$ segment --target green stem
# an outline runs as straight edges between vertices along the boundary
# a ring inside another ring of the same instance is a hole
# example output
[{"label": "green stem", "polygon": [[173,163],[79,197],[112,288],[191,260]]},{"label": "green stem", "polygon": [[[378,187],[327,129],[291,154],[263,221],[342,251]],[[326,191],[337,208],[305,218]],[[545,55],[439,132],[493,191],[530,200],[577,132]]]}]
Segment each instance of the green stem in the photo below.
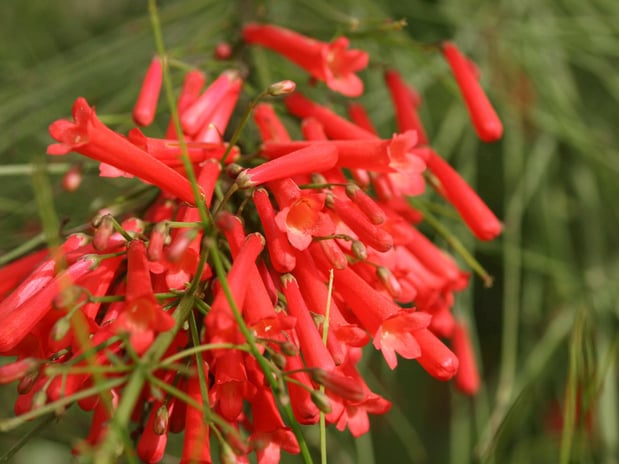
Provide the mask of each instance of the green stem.
[{"label": "green stem", "polygon": [[249,352],[249,348],[244,345],[238,345],[230,343],[212,343],[210,344],[205,344],[194,346],[191,348],[186,349],[164,359],[159,363],[158,367],[162,368],[175,362],[196,354],[212,350],[221,349],[219,350],[230,349],[234,349]]},{"label": "green stem", "polygon": [[177,108],[175,103],[172,82],[169,73],[169,66],[165,48],[157,6],[156,0],[149,0],[148,4],[151,23],[157,51],[162,61],[163,79],[166,97],[175,129],[178,137],[179,144],[181,151],[181,158],[186,174],[191,186],[202,223],[206,226],[209,222],[209,218],[199,184],[190,159]]},{"label": "green stem", "polygon": [[0,463],[9,463],[16,453],[34,436],[35,436],[42,430],[53,422],[56,417],[54,414],[49,414],[40,421],[37,425],[27,432],[21,435],[9,450],[4,454],[0,458]]},{"label": "green stem", "polygon": [[482,280],[487,288],[488,287],[492,286],[493,279],[462,243],[431,213],[413,197],[409,197],[409,201],[414,207],[422,212],[424,220],[440,235],[444,238],[447,242],[475,272]]},{"label": "green stem", "polygon": [[[63,397],[56,401],[44,405],[38,408],[34,409],[12,418],[0,420],[0,432],[6,432],[20,426],[24,423],[50,413],[55,413],[59,410],[79,400],[93,395],[97,395],[104,391],[108,391],[121,385],[125,382],[126,378],[114,378],[103,383],[77,392],[69,396]],[[109,463],[113,461],[105,461]]]},{"label": "green stem", "polygon": [[235,129],[235,130],[221,159],[221,164],[223,165],[233,148],[239,140],[240,136],[252,113],[255,108],[262,98],[268,95],[268,91],[265,90],[250,102],[245,111],[240,122]]},{"label": "green stem", "polygon": [[40,233],[8,252],[1,256],[0,257],[0,266],[2,266],[21,256],[26,254],[31,251],[35,248],[45,243],[46,238],[44,234]]},{"label": "green stem", "polygon": [[[0,176],[17,176],[19,175],[30,176],[34,175],[38,168],[36,165],[30,164],[14,164],[12,165],[8,165],[0,166]],[[73,165],[66,163],[55,163],[53,164],[46,164],[43,168],[47,174],[65,174]]]}]

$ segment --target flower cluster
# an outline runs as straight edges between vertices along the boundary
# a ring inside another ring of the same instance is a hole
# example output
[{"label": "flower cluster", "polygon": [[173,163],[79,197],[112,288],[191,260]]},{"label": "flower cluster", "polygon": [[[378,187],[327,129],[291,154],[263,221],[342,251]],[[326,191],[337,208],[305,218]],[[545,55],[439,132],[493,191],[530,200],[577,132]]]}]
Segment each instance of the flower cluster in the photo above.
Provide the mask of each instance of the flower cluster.
[{"label": "flower cluster", "polygon": [[[274,84],[263,95],[283,96],[283,105],[253,102],[253,119],[262,138],[259,153],[245,153],[236,144],[238,137],[226,141],[223,136],[241,94],[243,80],[238,72],[227,70],[205,87],[205,75],[197,70],[187,73],[177,102],[177,124],[171,122],[163,138],[153,138],[134,128],[126,137],[103,124],[83,97],[75,101],[72,120],[57,120],[48,129],[55,142],[47,148],[51,156],[75,151],[100,163],[100,175],[134,177],[161,190],[146,210],[117,218],[103,210],[93,222],[92,234],[71,234],[58,249],[37,251],[0,269],[0,354],[18,358],[0,367],[0,383],[19,382],[16,416],[28,418],[50,406],[54,412],[73,402],[93,413],[90,433],[75,451],[116,449],[113,437],[119,427],[135,424],[134,433],[117,442],[132,441],[143,462],[157,462],[163,458],[169,433],[185,431],[181,462],[211,462],[210,439],[215,438],[224,457],[241,460],[254,450],[260,463],[278,462],[281,449],[293,454],[303,450],[302,436],[294,424],[317,424],[322,412],[327,422],[358,437],[369,430],[369,414],[387,413],[391,403],[369,388],[356,367],[366,344],[381,352],[390,368],[396,368],[399,357],[415,360],[435,379],[452,380],[463,393],[475,394],[480,382],[466,325],[452,316],[454,293],[466,287],[469,277],[446,251],[439,249],[416,227],[425,217],[408,199],[425,193],[426,179],[454,207],[477,239],[491,240],[501,232],[501,224],[470,186],[431,146],[417,111],[421,98],[393,68],[383,74],[393,102],[399,130],[389,138],[379,137],[363,107],[351,102],[348,119],[302,94],[290,80]],[[346,37],[324,43],[275,26],[250,24],[241,33],[247,46],[264,46],[285,56],[332,89],[350,97],[362,94],[363,84],[355,72],[367,67],[367,52],[349,49]],[[488,141],[500,137],[502,129],[469,64],[451,43],[443,51],[451,64],[480,137]],[[132,116],[137,125],[148,125],[154,121],[164,68],[158,57],[151,62]],[[299,120],[303,140],[292,140],[278,114],[284,109]]]}]

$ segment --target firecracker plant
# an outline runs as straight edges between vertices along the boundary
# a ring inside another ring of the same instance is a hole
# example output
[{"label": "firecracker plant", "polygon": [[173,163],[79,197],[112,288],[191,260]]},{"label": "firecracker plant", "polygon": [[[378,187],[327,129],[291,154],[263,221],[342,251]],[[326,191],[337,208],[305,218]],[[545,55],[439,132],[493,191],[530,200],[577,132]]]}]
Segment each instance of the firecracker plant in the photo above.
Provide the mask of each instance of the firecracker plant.
[{"label": "firecracker plant", "polygon": [[[252,69],[232,69],[207,77],[208,69],[189,69],[180,90],[172,88],[170,74],[182,68],[169,66],[158,23],[156,7],[150,3],[158,52],[146,72],[132,115],[136,126],[146,127],[165,114],[159,103],[162,86],[171,104],[168,131],[155,138],[136,128],[121,134],[101,121],[86,95],[76,97],[71,118],[51,122],[48,155],[56,157],[73,151],[98,162],[101,177],[129,177],[156,195],[145,210],[101,209],[88,230],[66,236],[60,245],[33,252],[0,268],[0,354],[12,360],[0,366],[0,384],[18,383],[14,417],[0,420],[0,429],[8,430],[38,417],[60,415],[70,406],[91,412],[91,428],[74,450],[98,463],[113,462],[119,454],[153,464],[163,458],[170,433],[184,433],[181,462],[244,462],[254,452],[259,463],[278,463],[281,450],[312,460],[303,427],[320,423],[359,436],[370,430],[369,416],[389,412],[391,401],[370,390],[356,366],[364,348],[379,350],[392,370],[401,359],[418,363],[438,382],[451,380],[462,393],[475,396],[480,380],[466,323],[453,316],[454,295],[466,287],[475,272],[488,285],[492,279],[463,247],[455,247],[464,269],[417,228],[424,221],[449,239],[456,240],[422,200],[428,189],[438,192],[479,240],[491,240],[501,233],[501,223],[467,183],[432,147],[417,110],[422,100],[396,66],[367,68],[372,58],[341,36],[327,43],[272,24],[248,23],[241,27],[239,44],[220,44],[214,52],[220,61],[258,46],[287,58],[310,76],[296,83],[284,75],[245,105],[239,103],[246,82],[253,80]],[[428,52],[445,55],[479,138],[490,143],[502,137],[502,125],[479,83],[479,72],[452,42],[431,46]],[[328,95],[361,96],[364,89],[363,73],[383,73],[397,123],[390,138],[379,136],[363,106],[351,99],[346,118],[325,103],[306,96],[309,85]],[[302,137],[293,140],[280,116],[295,117]],[[63,183],[69,191],[79,188],[80,170],[68,170]],[[261,141],[244,144],[249,121],[256,125]],[[228,128],[232,115],[238,115],[239,125]],[[212,458],[211,447],[215,442],[219,457]]]}]

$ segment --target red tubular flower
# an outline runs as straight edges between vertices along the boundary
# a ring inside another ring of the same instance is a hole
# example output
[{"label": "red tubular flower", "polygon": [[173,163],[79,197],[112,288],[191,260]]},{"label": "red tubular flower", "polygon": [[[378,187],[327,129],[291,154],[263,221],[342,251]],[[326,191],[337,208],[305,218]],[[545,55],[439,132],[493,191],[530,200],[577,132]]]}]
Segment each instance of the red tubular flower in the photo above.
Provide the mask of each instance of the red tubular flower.
[{"label": "red tubular flower", "polygon": [[226,350],[219,356],[216,359],[212,369],[214,378],[214,383],[209,392],[209,396],[215,400],[214,405],[218,413],[225,419],[230,422],[236,421],[242,411],[244,398],[250,397],[254,393],[255,389],[248,381],[247,375],[243,359],[243,353],[238,350]]},{"label": "red tubular flower", "polygon": [[450,379],[457,373],[459,365],[458,357],[446,346],[428,329],[422,329],[415,332],[415,337],[421,349],[421,355],[416,359],[426,371],[436,379],[445,381]]},{"label": "red tubular flower", "polygon": [[468,327],[463,323],[458,321],[455,325],[452,337],[452,344],[453,350],[459,361],[459,368],[455,378],[455,385],[460,391],[467,395],[475,395],[479,389],[480,385],[480,378],[474,351],[470,337]]},{"label": "red tubular flower", "polygon": [[236,181],[240,188],[250,188],[268,182],[298,175],[324,171],[334,167],[338,159],[337,149],[333,146],[322,144],[308,146],[292,152],[280,157],[266,162],[254,168],[247,169],[241,172]]},{"label": "red tubular flower", "polygon": [[59,274],[56,278],[50,281],[39,291],[24,301],[20,305],[0,316],[0,352],[6,352],[18,345],[51,309],[53,301],[62,289],[77,282],[91,271],[95,262],[92,258],[84,257]]},{"label": "red tubular flower", "polygon": [[195,136],[195,141],[200,142],[206,142],[222,144],[222,139],[227,127],[230,118],[238,101],[242,86],[242,79],[236,78],[231,83],[226,93],[221,98],[201,129]]},{"label": "red tubular flower", "polygon": [[343,36],[330,43],[321,42],[290,30],[275,26],[255,24],[247,24],[243,29],[243,38],[247,43],[260,45],[277,52],[307,71],[312,76],[325,82],[329,88],[350,97],[356,97],[361,95],[363,91],[363,82],[354,73],[365,68],[369,60],[369,55],[363,51],[354,49],[348,50],[349,40]]},{"label": "red tubular flower", "polygon": [[261,154],[270,159],[277,159],[298,150],[311,147],[330,147],[336,150],[337,158],[335,165],[340,168],[365,169],[377,172],[389,172],[393,170],[389,167],[390,159],[389,148],[391,144],[391,140],[384,140],[380,139],[370,140],[343,140],[321,141],[294,141],[278,143],[267,143],[262,146]]},{"label": "red tubular flower", "polygon": [[275,212],[269,199],[267,191],[263,189],[257,189],[254,193],[253,197],[255,205],[263,227],[267,243],[267,247],[272,264],[276,271],[281,273],[290,272],[296,266],[296,261],[293,250],[285,235],[277,225],[275,219]]},{"label": "red tubular flower", "polygon": [[21,258],[1,268],[0,269],[0,298],[4,298],[12,290],[27,276],[32,272],[35,266],[39,265],[42,261],[49,253],[48,249],[43,249]]},{"label": "red tubular flower", "polygon": [[275,221],[282,232],[286,233],[288,240],[292,246],[298,250],[305,250],[310,244],[314,236],[326,236],[331,234],[335,231],[335,226],[328,215],[323,211],[324,207],[325,198],[324,194],[305,191],[301,193],[300,197],[290,204],[282,208],[275,217]]},{"label": "red tubular flower", "polygon": [[291,429],[285,425],[280,415],[272,394],[267,388],[260,388],[252,399],[251,404],[252,416],[253,420],[252,427],[252,433],[249,441],[255,445],[258,462],[262,464],[273,463],[278,463],[280,456],[280,448],[291,454],[298,454],[300,450],[298,443]]},{"label": "red tubular flower", "polygon": [[384,211],[371,197],[355,184],[349,184],[346,188],[346,194],[352,201],[365,215],[374,225],[379,225],[385,222],[386,218]]},{"label": "red tubular flower", "polygon": [[195,100],[181,115],[181,120],[183,131],[190,135],[196,134],[206,123],[219,103],[231,87],[233,83],[239,79],[238,73],[234,71],[226,71],[219,76],[203,93],[200,97]]},{"label": "red tubular flower", "polygon": [[332,207],[337,216],[351,229],[352,229],[361,241],[379,251],[387,251],[393,247],[393,239],[389,233],[381,227],[374,224],[355,206],[353,202],[344,197],[336,197]]},{"label": "red tubular flower", "polygon": [[444,42],[442,48],[444,56],[448,63],[456,80],[475,129],[480,139],[485,142],[493,142],[501,138],[503,131],[503,126],[497,114],[479,83],[468,60],[459,50],[456,45],[450,42]]},{"label": "red tubular flower", "polygon": [[419,96],[414,93],[413,90],[406,85],[397,71],[392,69],[385,72],[385,79],[395,108],[398,127],[400,132],[404,132],[410,130],[414,130],[417,135],[419,145],[425,145],[429,142],[423,126],[416,109],[420,102]]},{"label": "red tubular flower", "polygon": [[60,155],[75,151],[88,157],[107,164],[136,176],[145,181],[153,184],[184,201],[193,204],[195,200],[189,181],[178,173],[156,159],[101,123],[96,116],[94,109],[90,107],[85,99],[80,97],[75,102],[73,106],[73,114],[74,122],[59,119],[50,125],[49,130],[52,137],[60,143],[48,145],[47,153],[53,155]]},{"label": "red tubular flower", "polygon": [[376,138],[375,134],[364,129],[338,115],[329,109],[310,100],[297,92],[287,97],[284,102],[289,112],[300,118],[306,118],[313,117],[319,121],[323,126],[327,135],[332,139],[341,139],[343,140]]},{"label": "red tubular flower", "polygon": [[40,360],[30,357],[26,357],[13,362],[0,366],[0,384],[6,384],[22,378],[28,374],[37,370],[41,364]]},{"label": "red tubular flower", "polygon": [[145,245],[141,240],[134,240],[129,243],[127,251],[127,285],[124,309],[110,327],[111,331],[115,333],[122,332],[128,332],[130,336],[130,342],[135,352],[142,355],[150,346],[156,333],[170,330],[174,325],[174,318],[160,306],[154,296]]},{"label": "red tubular flower", "polygon": [[[204,74],[200,71],[196,70],[192,70],[186,74],[177,104],[178,113],[182,116],[188,107],[192,105],[199,96],[200,92],[206,81]],[[165,136],[166,139],[178,139],[178,137],[173,120],[170,120]]]},{"label": "red tubular flower", "polygon": [[319,411],[316,405],[312,402],[310,391],[313,387],[311,380],[304,368],[300,355],[286,357],[286,370],[292,373],[287,375],[301,384],[290,381],[287,384],[292,409],[296,419],[302,424],[307,425],[316,423],[319,418]]},{"label": "red tubular flower", "polygon": [[361,349],[357,348],[350,348],[348,358],[342,369],[344,373],[354,379],[362,386],[363,395],[360,401],[346,401],[344,411],[337,422],[337,429],[343,431],[347,426],[353,437],[358,437],[369,431],[370,426],[368,414],[385,414],[391,409],[391,402],[372,392],[365,383],[355,366],[361,357]]},{"label": "red tubular flower", "polygon": [[[253,233],[248,235],[233,262],[229,272],[226,277],[233,299],[239,310],[243,307],[247,294],[246,278],[255,264],[257,258],[264,248],[265,242],[264,237],[258,233]],[[237,343],[241,335],[233,315],[227,297],[220,286],[216,291],[211,310],[205,318],[206,336],[213,343],[222,342],[231,343]],[[215,355],[220,356],[222,351],[218,350]]]},{"label": "red tubular flower", "polygon": [[166,405],[160,401],[156,401],[153,405],[141,436],[137,444],[137,454],[142,461],[148,464],[155,464],[161,461],[164,455],[168,439],[168,420],[164,419],[161,425],[161,408],[163,408],[166,419],[173,411],[174,402],[170,402]]},{"label": "red tubular flower", "polygon": [[[185,431],[182,451],[181,464],[212,464],[210,449],[210,427],[205,423],[202,408],[199,409],[187,403],[185,417]],[[203,398],[201,392],[199,379],[197,375],[190,378],[187,382],[187,395],[203,407],[208,407],[208,398]],[[208,365],[204,365],[205,371],[208,372]]]},{"label": "red tubular flower", "polygon": [[290,140],[290,137],[285,127],[270,104],[266,103],[260,103],[255,107],[253,114],[254,121],[258,127],[263,142],[285,142]]},{"label": "red tubular flower", "polygon": [[[178,140],[147,137],[137,128],[129,130],[128,138],[134,145],[147,152],[153,157],[171,167],[178,167],[182,166],[182,151]],[[187,142],[187,153],[192,163],[198,163],[211,158],[220,158],[226,149],[219,142],[215,143]]]},{"label": "red tubular flower", "polygon": [[149,126],[154,120],[157,103],[161,89],[163,74],[162,65],[159,57],[155,56],[152,60],[146,74],[137,100],[133,110],[133,119],[136,124],[142,126]]},{"label": "red tubular flower", "polygon": [[430,155],[427,160],[427,165],[430,170],[441,183],[442,191],[446,198],[458,211],[463,220],[478,239],[483,240],[491,240],[501,233],[502,227],[501,223],[477,194],[455,170],[433,150],[430,150]]},{"label": "red tubular flower", "polygon": [[351,120],[357,125],[363,129],[373,134],[377,135],[378,133],[365,108],[362,104],[358,103],[349,103],[348,110],[348,114]]},{"label": "red tubular flower", "polygon": [[418,358],[421,354],[421,350],[416,338],[418,332],[429,325],[431,318],[429,314],[402,309],[391,300],[373,288],[349,267],[342,270],[334,270],[334,277],[335,287],[362,325],[374,338],[374,346],[381,350],[390,368],[394,369],[397,365],[396,353],[407,359]]}]

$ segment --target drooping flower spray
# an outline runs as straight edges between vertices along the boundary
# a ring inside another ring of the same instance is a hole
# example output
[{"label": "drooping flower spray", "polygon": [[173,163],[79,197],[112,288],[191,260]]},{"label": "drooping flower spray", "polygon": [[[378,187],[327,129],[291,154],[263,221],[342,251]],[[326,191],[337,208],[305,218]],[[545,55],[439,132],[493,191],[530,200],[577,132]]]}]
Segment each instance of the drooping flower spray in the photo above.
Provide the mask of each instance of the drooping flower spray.
[{"label": "drooping flower spray", "polygon": [[[324,421],[357,437],[370,430],[369,414],[385,414],[392,403],[368,387],[358,366],[363,350],[378,350],[392,370],[402,359],[415,361],[435,379],[454,382],[465,394],[474,395],[481,383],[467,326],[452,315],[455,294],[467,286],[471,274],[419,230],[424,214],[411,206],[410,198],[424,195],[427,177],[479,240],[491,240],[501,232],[501,223],[463,178],[431,148],[432,134],[426,131],[417,110],[422,100],[393,66],[383,73],[398,126],[386,139],[378,136],[371,116],[360,102],[350,102],[350,120],[308,94],[304,83],[284,76],[242,108],[245,81],[254,78],[251,66],[248,73],[233,69],[215,75],[197,68],[187,73],[169,125],[161,138],[133,129],[124,135],[103,124],[85,97],[75,99],[72,121],[60,119],[50,124],[50,156],[76,152],[99,163],[102,176],[134,177],[157,193],[143,210],[101,212],[88,233],[69,235],[57,251],[63,265],[46,250],[36,251],[0,269],[0,355],[18,358],[0,368],[0,383],[19,382],[15,418],[0,420],[3,430],[73,403],[92,414],[92,430],[75,452],[90,453],[96,463],[111,462],[122,447],[145,462],[158,462],[165,456],[169,433],[184,433],[181,462],[213,462],[212,450],[220,449],[222,459],[244,461],[254,452],[259,462],[279,462],[281,450],[312,460],[301,427]],[[242,42],[214,53],[226,61],[247,47],[264,47],[292,61],[324,86],[319,89],[349,97],[361,97],[370,56],[343,36],[327,43],[276,25],[248,23],[241,29]],[[502,127],[467,63],[451,43],[442,47],[461,89],[475,127],[482,140],[492,141],[501,136]],[[156,103],[170,71],[161,44],[146,73],[132,114],[136,125],[148,126],[165,112]],[[261,140],[246,143],[242,125],[253,118]],[[296,117],[303,138],[294,141],[288,131]],[[241,115],[241,126],[227,128],[235,113]]]}]

